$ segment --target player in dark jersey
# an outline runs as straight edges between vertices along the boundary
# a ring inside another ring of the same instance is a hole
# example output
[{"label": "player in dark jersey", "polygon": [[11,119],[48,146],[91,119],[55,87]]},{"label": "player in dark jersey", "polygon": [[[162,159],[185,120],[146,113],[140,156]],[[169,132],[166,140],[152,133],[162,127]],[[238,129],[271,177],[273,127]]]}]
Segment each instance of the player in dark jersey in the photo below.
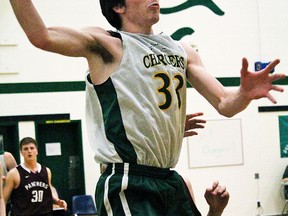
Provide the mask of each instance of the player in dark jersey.
[{"label": "player in dark jersey", "polygon": [[20,142],[20,148],[21,154],[24,158],[24,162],[13,169],[8,173],[3,191],[5,202],[11,197],[12,206],[11,213],[12,216],[48,216],[52,215],[53,211],[53,202],[66,209],[67,209],[67,205],[65,201],[57,198],[52,194],[51,187],[51,172],[49,168],[37,163],[37,154],[38,156],[37,142],[33,138],[29,137],[24,137]]}]

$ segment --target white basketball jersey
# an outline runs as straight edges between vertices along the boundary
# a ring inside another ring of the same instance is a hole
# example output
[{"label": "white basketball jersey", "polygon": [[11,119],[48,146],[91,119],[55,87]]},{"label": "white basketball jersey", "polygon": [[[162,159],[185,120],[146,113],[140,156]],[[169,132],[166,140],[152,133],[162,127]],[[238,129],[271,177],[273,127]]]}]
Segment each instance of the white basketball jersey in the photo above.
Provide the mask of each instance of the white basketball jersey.
[{"label": "white basketball jersey", "polygon": [[125,162],[167,168],[174,167],[178,160],[181,148],[184,131],[186,108],[186,74],[187,60],[185,52],[179,43],[174,41],[170,36],[160,34],[158,35],[147,35],[135,34],[124,32],[118,32],[121,34],[123,46],[123,57],[119,67],[115,72],[107,81],[100,85],[92,85],[88,75],[86,81],[86,117],[88,134],[92,147],[95,152],[95,160],[100,163],[120,163]]}]

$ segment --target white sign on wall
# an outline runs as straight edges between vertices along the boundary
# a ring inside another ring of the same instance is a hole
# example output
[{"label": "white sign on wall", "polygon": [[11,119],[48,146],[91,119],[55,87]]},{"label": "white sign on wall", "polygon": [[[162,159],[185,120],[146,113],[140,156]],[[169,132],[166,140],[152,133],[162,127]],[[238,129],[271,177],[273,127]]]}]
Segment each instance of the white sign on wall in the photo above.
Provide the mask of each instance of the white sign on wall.
[{"label": "white sign on wall", "polygon": [[197,136],[188,137],[188,146],[189,164],[189,168],[208,167],[217,166],[238,165],[243,164],[242,136],[241,121],[240,119],[228,119],[222,120],[207,120],[204,130],[201,130]]},{"label": "white sign on wall", "polygon": [[46,152],[46,156],[61,156],[61,143],[47,143],[45,144]]}]

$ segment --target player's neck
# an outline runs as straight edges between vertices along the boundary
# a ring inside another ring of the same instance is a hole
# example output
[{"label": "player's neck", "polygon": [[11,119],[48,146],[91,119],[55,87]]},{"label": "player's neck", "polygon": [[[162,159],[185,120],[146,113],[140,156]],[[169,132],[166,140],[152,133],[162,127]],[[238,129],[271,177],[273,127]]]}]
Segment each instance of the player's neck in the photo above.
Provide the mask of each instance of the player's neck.
[{"label": "player's neck", "polygon": [[154,34],[152,26],[148,26],[142,25],[144,26],[132,25],[127,25],[123,24],[122,28],[119,30],[126,32],[138,34],[152,35]]},{"label": "player's neck", "polygon": [[27,168],[32,172],[37,172],[38,170],[37,161],[25,161],[24,164],[26,168]]}]

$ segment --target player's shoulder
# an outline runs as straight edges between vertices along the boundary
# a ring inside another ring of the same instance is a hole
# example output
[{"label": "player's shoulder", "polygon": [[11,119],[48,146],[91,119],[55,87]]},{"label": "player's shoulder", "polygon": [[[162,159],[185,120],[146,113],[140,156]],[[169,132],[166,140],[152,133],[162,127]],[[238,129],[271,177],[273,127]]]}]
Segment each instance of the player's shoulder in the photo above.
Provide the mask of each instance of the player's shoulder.
[{"label": "player's shoulder", "polygon": [[[104,29],[99,27],[95,27],[91,26],[92,27],[87,27],[82,29],[82,32],[84,32],[84,34],[88,35],[88,38],[90,38],[90,43],[88,47],[91,49],[89,50],[95,50],[99,51],[99,48],[104,49],[105,49],[111,52],[111,47],[114,48],[117,46],[117,49],[121,47],[121,39],[122,41],[120,34],[117,34],[117,31],[113,31],[107,30]],[[118,37],[116,36],[119,35]]]},{"label": "player's shoulder", "polygon": [[14,177],[19,177],[20,175],[18,170],[17,167],[15,167],[11,169],[7,174],[7,178],[9,177],[16,178]]},{"label": "player's shoulder", "polygon": [[42,168],[44,168],[47,172],[49,176],[51,173],[51,171],[49,167],[42,165],[41,164]]},{"label": "player's shoulder", "polygon": [[94,26],[88,26],[86,27],[85,27],[81,29],[83,33],[84,32],[88,34],[93,35],[111,36],[111,34],[109,33],[110,32],[100,27]]},{"label": "player's shoulder", "polygon": [[5,151],[4,154],[5,159],[7,157],[11,158],[9,157],[15,157],[9,152]]}]

